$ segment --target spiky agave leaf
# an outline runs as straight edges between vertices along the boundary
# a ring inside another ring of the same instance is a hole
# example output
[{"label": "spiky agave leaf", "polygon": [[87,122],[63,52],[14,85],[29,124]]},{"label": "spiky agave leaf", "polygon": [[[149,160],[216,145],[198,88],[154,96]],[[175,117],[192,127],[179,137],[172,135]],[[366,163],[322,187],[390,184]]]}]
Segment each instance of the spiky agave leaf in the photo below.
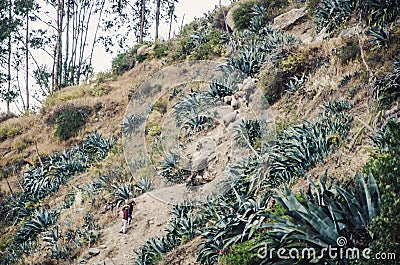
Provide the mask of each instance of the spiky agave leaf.
[{"label": "spiky agave leaf", "polygon": [[[360,194],[335,186],[328,190],[322,182],[319,190],[313,182],[314,192],[309,189],[307,197],[303,194],[305,201],[301,202],[296,198],[290,190],[286,188],[286,195],[277,195],[276,200],[280,204],[286,209],[285,215],[289,217],[284,218],[270,214],[266,214],[267,217],[274,219],[274,222],[265,224],[261,227],[267,229],[263,241],[258,247],[262,247],[267,243],[269,247],[282,248],[295,247],[299,249],[313,247],[316,249],[320,249],[338,245],[337,240],[340,236],[347,239],[347,246],[352,247],[357,247],[366,246],[372,239],[366,228],[372,219],[379,214],[380,204],[379,193],[375,182],[371,174],[368,177],[368,186],[365,182],[364,178],[359,174],[355,177],[358,179],[360,187]],[[327,262],[333,261],[331,257],[325,256],[320,256],[320,262],[326,261]],[[267,258],[264,262],[266,264],[272,264],[277,257],[271,259]],[[290,264],[294,260],[287,260],[286,264]]]}]

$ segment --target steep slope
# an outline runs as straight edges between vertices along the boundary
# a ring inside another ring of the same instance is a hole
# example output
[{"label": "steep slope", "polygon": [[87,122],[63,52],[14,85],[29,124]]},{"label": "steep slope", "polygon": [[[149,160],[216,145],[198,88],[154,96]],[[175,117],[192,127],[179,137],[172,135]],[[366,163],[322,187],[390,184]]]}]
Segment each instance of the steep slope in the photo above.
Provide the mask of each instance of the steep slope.
[{"label": "steep slope", "polygon": [[[264,214],[277,210],[283,216],[283,209],[274,207],[270,187],[279,190],[288,184],[298,200],[305,199],[300,192],[306,190],[312,181],[318,183],[322,175],[334,184],[354,182],[354,173],[362,171],[370,157],[372,146],[371,138],[386,120],[375,96],[371,78],[366,68],[370,67],[376,71],[378,78],[384,78],[392,57],[399,55],[399,33],[395,32],[390,48],[385,54],[372,49],[367,56],[363,55],[362,43],[367,41],[345,31],[336,38],[330,38],[325,34],[317,34],[305,7],[299,3],[286,9],[297,8],[279,16],[280,26],[275,22],[274,29],[267,28],[276,39],[267,34],[263,37],[278,44],[261,64],[262,55],[250,49],[260,49],[242,34],[231,42],[238,41],[235,53],[251,54],[250,63],[237,61],[236,67],[242,67],[259,80],[257,85],[270,101],[276,129],[289,151],[298,151],[299,156],[292,159],[283,153],[283,161],[289,161],[305,173],[294,172],[289,179],[266,180],[265,168],[257,168],[257,162],[263,159],[257,140],[249,145],[257,155],[240,161],[245,164],[243,174],[239,164],[234,169],[240,175],[239,184],[221,205],[207,204],[209,212],[199,207],[200,216],[196,216],[191,209],[171,214],[172,205],[157,199],[150,193],[154,168],[141,160],[125,159],[124,154],[121,124],[126,123],[125,115],[129,100],[142,82],[171,62],[186,60],[218,57],[223,55],[221,43],[213,43],[214,29],[206,34],[200,30],[179,40],[168,43],[169,54],[160,60],[153,57],[137,64],[122,76],[104,80],[100,79],[91,84],[66,88],[46,100],[39,114],[10,119],[0,123],[7,136],[0,141],[1,165],[5,173],[0,182],[2,205],[2,227],[1,250],[12,252],[8,247],[30,216],[19,218],[17,227],[4,217],[14,207],[32,214],[39,210],[48,213],[54,210],[61,214],[54,222],[38,231],[38,240],[22,252],[20,263],[31,264],[135,264],[136,252],[153,237],[162,238],[170,234],[174,244],[142,254],[155,260],[136,264],[196,264],[199,249],[203,248],[203,262],[230,264],[231,253],[250,254],[254,236],[257,240],[268,231]],[[36,201],[23,201],[23,205],[10,204],[24,191],[24,169],[41,166],[42,160],[63,148],[79,145],[95,129],[105,136],[119,140],[103,159],[92,163],[88,169],[61,183],[60,189]],[[169,197],[181,199],[188,180],[206,178],[198,172],[188,173],[175,165],[168,164],[159,142],[162,128],[173,109],[173,98],[184,90],[175,89],[154,101],[146,115],[144,142],[152,153],[152,164],[158,166],[162,161],[168,176],[184,178],[183,183],[168,186]],[[76,135],[65,141],[60,140],[54,135],[57,128],[56,116],[71,108],[89,109],[87,122]],[[177,141],[190,147],[185,156],[201,153],[201,147],[196,141],[201,137],[220,139],[226,134],[221,124],[208,123],[198,119],[191,132],[194,136],[188,141],[180,134]],[[121,223],[120,206],[133,196],[137,204],[134,213],[134,219],[126,234],[118,233]],[[339,109],[341,115],[333,133],[323,128],[331,126],[329,118],[318,124],[328,106]],[[212,167],[224,168],[232,158],[228,154],[229,148],[223,146],[220,157],[213,157]],[[221,102],[238,94],[223,89],[234,87],[219,87],[217,98]],[[327,149],[309,151],[307,141],[313,132],[314,141]],[[251,225],[257,233],[251,238],[242,221],[257,221]],[[303,40],[303,44],[293,43],[290,36],[275,29],[288,32]],[[252,47],[243,53],[240,40]],[[395,118],[399,118],[398,108],[388,112]],[[176,231],[166,231],[167,224],[175,225]],[[194,89],[188,85],[186,93],[196,95]],[[141,122],[129,124],[134,129]],[[280,170],[286,171],[289,166],[283,165]],[[257,69],[245,68],[259,64]],[[170,75],[170,80],[176,80],[177,76]],[[346,127],[342,136],[340,126]],[[223,105],[230,111],[233,106]],[[251,130],[254,123],[248,123]],[[300,136],[293,140],[292,135]],[[260,200],[265,195],[266,201]]]}]

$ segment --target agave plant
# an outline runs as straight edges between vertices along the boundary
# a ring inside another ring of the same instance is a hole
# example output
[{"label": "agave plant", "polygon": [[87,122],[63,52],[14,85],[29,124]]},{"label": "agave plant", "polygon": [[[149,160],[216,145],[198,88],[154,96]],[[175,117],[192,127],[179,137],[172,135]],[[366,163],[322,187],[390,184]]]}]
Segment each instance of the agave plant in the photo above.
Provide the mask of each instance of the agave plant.
[{"label": "agave plant", "polygon": [[54,227],[44,232],[43,231],[43,236],[41,239],[45,244],[46,245],[42,248],[47,252],[47,256],[58,260],[62,259],[65,260],[69,260],[71,256],[71,254],[72,248],[67,244],[65,244],[63,238],[61,228],[58,226],[54,226]]},{"label": "agave plant", "polygon": [[200,115],[192,112],[193,116],[189,116],[188,115],[187,120],[184,121],[182,125],[181,130],[185,131],[185,135],[186,139],[188,139],[193,135],[205,129],[207,129],[213,126],[213,118],[204,115]]},{"label": "agave plant", "polygon": [[[380,214],[380,198],[378,188],[372,175],[368,175],[368,185],[365,181],[362,175],[357,172],[356,177],[359,183],[359,193],[336,186],[328,189],[322,181],[319,188],[312,181],[313,190],[309,187],[307,195],[303,194],[305,201],[301,203],[288,188],[285,188],[286,194],[275,197],[276,201],[286,209],[286,218],[279,217],[272,214],[264,214],[268,218],[272,218],[274,222],[266,223],[262,225],[263,229],[267,231],[259,247],[264,247],[267,243],[268,247],[281,248],[296,248],[301,252],[302,249],[311,247],[320,250],[329,246],[336,247],[340,247],[344,245],[339,245],[338,238],[346,238],[347,243],[346,247],[367,247],[372,238],[367,229],[367,227],[371,220]],[[306,260],[321,263],[332,261],[333,258],[326,255],[319,255],[312,257],[302,257]],[[275,264],[278,260],[275,252],[273,257],[266,257],[262,264]],[[283,264],[292,264],[297,261],[292,259],[280,260]]]},{"label": "agave plant", "polygon": [[191,172],[185,169],[179,167],[179,162],[180,156],[170,151],[169,152],[164,154],[164,160],[160,162],[160,175],[169,183],[177,184],[178,183],[183,183],[191,173]]},{"label": "agave plant", "polygon": [[375,91],[376,89],[378,95],[378,99],[381,104],[386,106],[389,105],[398,98],[400,97],[400,59],[396,57],[393,61],[393,71],[385,76],[384,78],[380,79],[378,79],[375,83]]},{"label": "agave plant", "polygon": [[247,76],[240,72],[236,70],[234,66],[222,64],[217,67],[216,70],[217,73],[221,73],[221,76],[216,77],[212,79],[211,83],[209,84],[209,88],[207,92],[211,97],[223,100],[224,97],[233,95],[238,89],[238,84],[241,84]]},{"label": "agave plant", "polygon": [[207,35],[207,33],[205,29],[202,29],[202,30],[194,32],[190,37],[190,42],[188,43],[192,46],[196,48],[200,46],[200,45],[205,43],[208,42]]},{"label": "agave plant", "polygon": [[259,33],[261,29],[265,26],[266,22],[266,21],[263,17],[263,16],[266,11],[265,7],[257,5],[255,5],[252,9],[252,17],[250,20],[249,30],[257,34]]},{"label": "agave plant", "polygon": [[132,182],[132,178],[129,179],[129,180],[123,183],[117,183],[111,184],[111,186],[113,189],[113,194],[117,202],[117,207],[119,207],[123,205],[128,200],[134,196],[133,192],[134,186]]},{"label": "agave plant", "polygon": [[305,88],[305,83],[307,79],[305,76],[304,72],[301,77],[295,76],[291,78],[290,79],[289,83],[288,83],[285,85],[289,88],[285,91],[292,93],[301,90]]},{"label": "agave plant", "polygon": [[348,133],[350,129],[350,124],[353,118],[344,112],[352,106],[346,101],[337,101],[323,105],[324,111],[320,116],[320,120],[315,122],[306,122],[302,125],[293,126],[288,128],[279,135],[277,143],[272,147],[270,171],[268,176],[265,180],[265,184],[274,186],[279,185],[283,182],[291,182],[297,177],[305,176],[307,170],[319,162],[324,162],[325,157],[330,154]]},{"label": "agave plant", "polygon": [[33,217],[29,220],[25,221],[19,231],[15,234],[14,241],[17,244],[33,240],[36,240],[36,236],[42,232],[48,227],[55,224],[58,218],[59,214],[57,211],[49,211],[41,209],[42,210],[36,210]]},{"label": "agave plant", "polygon": [[368,0],[366,1],[361,1],[361,4],[363,11],[367,16],[365,16],[368,20],[368,24],[372,26],[385,26],[395,22],[399,16],[400,12],[400,3],[395,0]]},{"label": "agave plant", "polygon": [[259,120],[253,120],[241,119],[240,123],[234,127],[235,132],[236,130],[236,136],[235,134],[234,140],[240,143],[240,142],[244,142],[245,145],[249,145],[253,148],[257,148],[257,144],[259,144],[261,136],[262,136],[261,128],[261,124]]},{"label": "agave plant", "polygon": [[256,199],[250,198],[245,198],[237,194],[235,202],[224,201],[219,201],[220,205],[216,206],[218,210],[214,214],[214,220],[208,220],[212,222],[212,224],[206,227],[202,234],[203,240],[199,245],[198,257],[197,261],[203,264],[216,264],[218,259],[219,255],[224,254],[233,245],[250,239],[261,225],[265,219],[265,214],[266,206],[269,196]]},{"label": "agave plant", "polygon": [[393,146],[396,147],[400,146],[400,140],[398,137],[400,134],[400,127],[398,123],[394,120],[389,120],[386,124],[383,130],[377,133],[372,139],[375,144],[379,149],[382,152],[388,152]]},{"label": "agave plant", "polygon": [[376,26],[368,28],[365,32],[365,36],[366,35],[372,38],[368,41],[371,43],[372,43],[372,47],[383,48],[381,47],[386,47],[389,41],[389,32],[385,31],[386,30],[382,27]]},{"label": "agave plant", "polygon": [[316,25],[317,23],[317,31],[321,31],[324,28],[326,28],[328,32],[332,32],[349,19],[350,19],[350,15],[356,10],[358,0],[324,0],[317,8],[315,14],[317,18]]},{"label": "agave plant", "polygon": [[356,71],[352,74],[347,74],[343,75],[342,81],[341,79],[338,86],[340,88],[344,87],[350,82],[352,78],[357,77],[361,74],[357,71]]},{"label": "agave plant", "polygon": [[116,142],[110,139],[105,139],[96,131],[94,131],[94,132],[86,137],[82,142],[82,147],[85,151],[87,155],[89,161],[98,161],[104,159],[115,143]]},{"label": "agave plant", "polygon": [[221,84],[218,82],[211,82],[209,86],[209,88],[208,93],[213,97],[217,98],[222,99],[226,96],[229,96],[233,94],[233,92],[232,88],[226,85]]},{"label": "agave plant", "polygon": [[291,46],[300,43],[298,39],[289,34],[284,33],[279,30],[275,30],[270,26],[266,26],[259,32],[262,34],[254,34],[250,37],[248,42],[241,45],[235,56],[229,58],[228,64],[248,75],[253,76],[258,73],[263,64],[266,62],[270,55],[274,53],[278,48],[282,48],[282,46]]},{"label": "agave plant", "polygon": [[133,114],[129,116],[126,116],[122,124],[122,132],[127,134],[131,134],[136,131],[139,127],[146,119],[146,118],[144,115],[140,114]]},{"label": "agave plant", "polygon": [[153,180],[149,179],[151,178],[144,177],[137,180],[134,186],[135,193],[139,195],[153,190],[155,186],[154,185]]},{"label": "agave plant", "polygon": [[172,250],[175,246],[176,242],[174,236],[169,235],[159,238],[152,238],[147,241],[137,252],[137,257],[135,261],[135,265],[140,265],[155,264],[157,260],[159,260],[160,256]]},{"label": "agave plant", "polygon": [[258,73],[263,63],[265,63],[267,59],[266,53],[261,51],[261,49],[256,41],[252,41],[246,46],[244,46],[238,55],[234,57],[229,57],[229,64],[239,70],[249,75],[253,76]]},{"label": "agave plant", "polygon": [[177,126],[181,126],[184,123],[194,119],[201,116],[209,116],[209,110],[213,108],[217,104],[214,98],[211,97],[206,93],[202,91],[195,91],[183,96],[173,107]]}]

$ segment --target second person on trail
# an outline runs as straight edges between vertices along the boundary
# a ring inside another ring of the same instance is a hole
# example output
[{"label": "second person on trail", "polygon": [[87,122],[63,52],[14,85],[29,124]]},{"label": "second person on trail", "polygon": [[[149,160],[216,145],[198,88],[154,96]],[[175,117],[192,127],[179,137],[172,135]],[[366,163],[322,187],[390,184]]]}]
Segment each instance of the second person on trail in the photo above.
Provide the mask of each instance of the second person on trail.
[{"label": "second person on trail", "polygon": [[128,224],[130,224],[132,220],[133,209],[136,204],[135,201],[131,200],[133,201],[130,201],[128,205],[129,205],[128,212]]}]

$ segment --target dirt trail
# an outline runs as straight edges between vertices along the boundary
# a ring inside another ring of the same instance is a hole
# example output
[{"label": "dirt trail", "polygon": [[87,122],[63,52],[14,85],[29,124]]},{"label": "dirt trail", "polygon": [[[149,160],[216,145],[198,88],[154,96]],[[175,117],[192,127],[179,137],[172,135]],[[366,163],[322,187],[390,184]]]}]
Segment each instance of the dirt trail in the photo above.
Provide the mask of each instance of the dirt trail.
[{"label": "dirt trail", "polygon": [[[167,223],[170,217],[170,210],[172,205],[160,201],[148,194],[145,194],[135,199],[137,205],[134,210],[133,220],[129,226],[126,234],[119,233],[121,225],[121,218],[119,217],[107,228],[100,230],[100,238],[97,244],[100,253],[97,255],[85,261],[81,262],[85,264],[100,265],[106,264],[109,265],[127,265],[134,264],[136,256],[135,251],[141,247],[145,243],[148,238],[159,236],[163,236],[166,232],[164,230]],[[84,255],[88,256],[87,251]]]}]

